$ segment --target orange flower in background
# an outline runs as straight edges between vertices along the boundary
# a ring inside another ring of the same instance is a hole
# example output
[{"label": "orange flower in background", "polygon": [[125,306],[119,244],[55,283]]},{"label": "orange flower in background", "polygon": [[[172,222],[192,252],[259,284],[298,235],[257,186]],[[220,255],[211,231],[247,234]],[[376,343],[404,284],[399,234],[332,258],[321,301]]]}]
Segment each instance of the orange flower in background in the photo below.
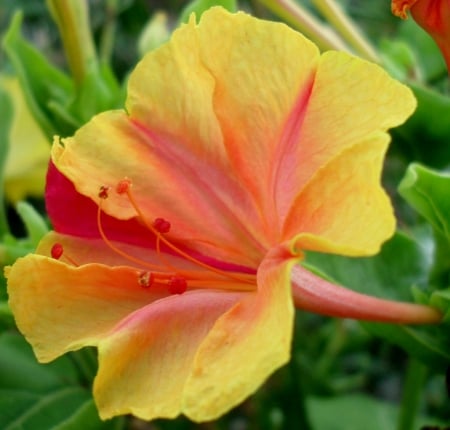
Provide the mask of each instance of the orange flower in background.
[{"label": "orange flower in background", "polygon": [[[358,256],[375,254],[394,230],[395,222],[390,202],[380,185],[380,173],[389,138],[386,130],[403,122],[413,111],[416,103],[409,89],[389,77],[380,67],[340,52],[320,53],[315,45],[283,24],[261,21],[243,13],[231,14],[218,7],[205,12],[199,24],[193,19],[174,33],[168,43],[144,57],[130,76],[126,110],[101,113],[84,126],[73,137],[55,141],[47,181],[46,205],[55,230],[44,238],[35,254],[20,259],[6,271],[10,304],[19,327],[33,347],[38,359],[43,362],[88,345],[99,348],[99,369],[94,385],[95,400],[103,418],[130,413],[147,420],[184,414],[196,421],[212,420],[249,396],[271,373],[289,360],[294,311],[291,280],[310,285],[312,275],[298,270],[304,249]],[[309,310],[321,308],[307,293],[296,301]]]},{"label": "orange flower in background", "polygon": [[447,64],[447,67],[450,71],[450,0],[392,0],[392,12],[403,19],[407,19],[407,12],[410,10],[415,21],[426,31],[431,35],[439,47]]}]

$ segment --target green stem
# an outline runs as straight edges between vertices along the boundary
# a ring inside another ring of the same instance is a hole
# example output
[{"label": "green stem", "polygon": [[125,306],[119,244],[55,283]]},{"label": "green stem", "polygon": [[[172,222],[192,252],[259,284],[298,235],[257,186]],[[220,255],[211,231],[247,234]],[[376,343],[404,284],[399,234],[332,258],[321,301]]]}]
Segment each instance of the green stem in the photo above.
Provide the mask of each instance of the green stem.
[{"label": "green stem", "polygon": [[380,59],[376,51],[360,30],[338,4],[333,0],[313,0],[314,4],[321,13],[333,27],[337,31],[338,31],[345,40],[355,51],[360,56],[370,61],[379,62]]},{"label": "green stem", "polygon": [[414,426],[419,409],[421,396],[427,373],[427,367],[417,360],[411,357],[407,367],[402,399],[397,426],[397,430],[412,430],[417,427]]},{"label": "green stem", "polygon": [[92,71],[98,67],[97,57],[90,27],[88,3],[86,0],[47,0],[48,7],[58,27],[63,42],[66,55],[72,74],[77,85],[79,86],[84,82],[84,78]]},{"label": "green stem", "polygon": [[307,430],[313,430],[308,415],[306,403],[306,397],[298,367],[295,359],[294,358],[289,362],[290,380],[287,389],[282,395],[283,409],[285,417],[284,428]]},{"label": "green stem", "polygon": [[264,5],[275,14],[286,21],[293,27],[300,31],[313,40],[318,45],[321,50],[339,50],[350,51],[349,47],[337,33],[324,25],[305,9],[291,0],[259,0],[260,3]]},{"label": "green stem", "polygon": [[107,0],[105,5],[106,13],[106,17],[105,22],[103,26],[101,38],[99,51],[100,55],[100,59],[103,64],[110,64],[112,56],[117,25],[116,19],[118,10],[118,4],[117,0]]},{"label": "green stem", "polygon": [[4,174],[6,166],[6,162],[8,155],[10,140],[10,132],[12,127],[12,123],[14,119],[14,107],[11,99],[7,92],[0,88],[0,116],[2,123],[2,127],[0,127],[0,142],[3,142],[0,146],[0,176],[1,180],[0,191],[0,238],[3,238],[10,231],[8,223],[4,195],[5,178]]}]

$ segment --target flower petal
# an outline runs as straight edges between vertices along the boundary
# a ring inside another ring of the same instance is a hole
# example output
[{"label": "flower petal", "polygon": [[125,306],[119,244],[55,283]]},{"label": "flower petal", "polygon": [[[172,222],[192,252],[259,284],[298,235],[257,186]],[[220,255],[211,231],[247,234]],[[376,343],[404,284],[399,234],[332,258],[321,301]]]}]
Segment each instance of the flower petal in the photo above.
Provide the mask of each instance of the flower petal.
[{"label": "flower petal", "polygon": [[291,134],[291,138],[294,142],[289,156],[284,157],[279,169],[276,198],[280,217],[284,219],[291,209],[292,202],[296,199],[299,192],[313,176],[320,169],[345,150],[365,140],[375,132],[384,131],[400,124],[412,113],[416,105],[412,92],[405,86],[389,77],[381,67],[341,52],[329,52],[322,55],[301,127]]},{"label": "flower petal", "polygon": [[271,373],[289,360],[294,313],[291,296],[290,271],[296,260],[291,258],[285,249],[281,247],[271,251],[262,263],[258,272],[258,292],[249,296],[232,308],[218,320],[200,347],[195,359],[192,372],[186,384],[183,412],[194,421],[204,421],[213,419],[230,409],[256,390]]},{"label": "flower petal", "polygon": [[379,251],[380,245],[394,233],[395,221],[391,204],[380,184],[380,179],[383,157],[389,142],[389,135],[379,132],[342,152],[317,172],[298,196],[286,221],[284,234],[286,238],[295,237],[292,243],[293,249],[303,249],[357,256],[374,254]]},{"label": "flower petal", "polygon": [[419,0],[392,0],[391,5],[391,9],[393,14],[400,17],[400,18],[405,19],[407,18],[407,14],[408,10]]},{"label": "flower petal", "polygon": [[[87,196],[99,204],[98,190],[103,185],[112,187],[109,198],[101,202],[103,209],[112,218],[137,221],[137,211],[130,203],[126,195],[119,195],[114,192],[115,185],[126,176],[133,181],[132,192],[139,209],[145,216],[145,222],[152,223],[154,219],[160,217],[170,221],[171,226],[170,239],[179,242],[206,255],[215,255],[219,259],[251,266],[255,266],[262,252],[261,245],[248,233],[246,224],[242,222],[220,202],[216,195],[216,190],[226,189],[221,181],[216,181],[214,172],[193,177],[191,170],[183,160],[174,161],[161,145],[157,151],[151,143],[130,121],[124,113],[116,112],[108,112],[99,115],[77,132],[74,138],[64,140],[64,148],[56,144],[53,148],[53,159],[59,170],[71,180],[73,180],[78,192]],[[96,231],[96,210],[83,210],[83,214],[90,215],[92,220],[84,221],[86,231]],[[135,237],[143,236],[136,234],[140,229],[151,235],[150,229],[144,227],[140,218],[141,229],[131,225]],[[74,232],[63,220],[63,232]],[[232,198],[240,199],[238,191]],[[59,206],[56,201],[49,206]],[[57,219],[64,219],[58,214]],[[245,197],[242,202],[245,207]]]},{"label": "flower petal", "polygon": [[[99,227],[97,221],[98,206],[89,198],[77,192],[73,184],[50,162],[47,174],[47,181],[45,197],[47,212],[52,222],[53,227],[58,233],[85,238],[100,238]],[[102,218],[102,225],[109,239],[150,248],[155,246],[155,236],[134,217],[128,220],[120,220],[103,213]]]},{"label": "flower petal", "polygon": [[173,418],[182,412],[182,402],[186,380],[190,373],[196,351],[218,317],[229,309],[242,296],[238,294],[209,291],[187,292],[180,296],[173,296],[138,310],[119,324],[108,337],[99,343],[99,372],[94,383],[94,394],[100,414],[104,419],[117,415],[129,413],[146,420],[162,417]]},{"label": "flower petal", "polygon": [[[64,147],[56,143],[53,150],[53,159],[59,170],[73,182],[79,192],[97,201],[100,185],[114,185],[126,176],[133,180],[133,193],[137,203],[147,218],[163,217],[172,222],[174,238],[185,241],[189,240],[194,248],[205,254],[215,254],[219,258],[254,266],[270,246],[278,240],[279,229],[270,196],[272,179],[276,173],[276,159],[283,151],[279,146],[288,120],[294,110],[301,119],[301,112],[308,97],[318,57],[318,50],[313,44],[284,25],[261,21],[244,14],[231,15],[221,9],[215,8],[204,14],[198,27],[192,22],[178,30],[169,43],[145,57],[130,78],[127,106],[128,116],[120,112],[108,112],[96,117],[72,138],[63,140]],[[137,214],[124,196],[112,195],[103,205],[109,214],[122,219],[133,217]]]},{"label": "flower petal", "polygon": [[122,319],[130,313],[146,305],[167,295],[166,290],[159,288],[142,288],[138,282],[138,271],[127,267],[117,267],[111,268],[97,264],[87,265],[77,268],[49,258],[37,255],[29,255],[16,261],[14,265],[6,269],[8,284],[9,302],[19,328],[33,347],[37,358],[42,362],[48,362],[68,351],[75,350],[88,345],[95,345]]},{"label": "flower petal", "polygon": [[411,13],[414,19],[423,29],[429,33],[439,47],[446,62],[448,70],[450,71],[450,2],[447,0],[421,0],[411,6]]},{"label": "flower petal", "polygon": [[[278,159],[285,152],[287,141],[281,138],[289,122],[301,122],[303,111],[307,103],[319,57],[318,48],[308,40],[285,25],[259,20],[244,13],[230,14],[220,8],[214,8],[202,15],[198,28],[191,23],[174,34],[170,44],[142,62],[130,80],[127,108],[132,118],[152,130],[173,136],[200,159],[212,153],[224,160],[221,167],[229,175],[229,168],[246,190],[250,192],[252,199],[268,224],[263,226],[270,237],[271,230],[278,231],[272,199],[268,198],[276,171]],[[150,86],[148,70],[159,70]],[[171,76],[170,82],[164,76]]]}]

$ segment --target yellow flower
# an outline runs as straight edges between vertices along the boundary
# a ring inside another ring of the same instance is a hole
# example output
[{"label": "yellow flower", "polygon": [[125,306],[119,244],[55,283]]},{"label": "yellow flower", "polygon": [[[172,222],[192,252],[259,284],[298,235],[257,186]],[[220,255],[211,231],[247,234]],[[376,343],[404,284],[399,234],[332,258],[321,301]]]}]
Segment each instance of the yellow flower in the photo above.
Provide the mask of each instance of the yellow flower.
[{"label": "yellow flower", "polygon": [[6,198],[14,203],[28,196],[43,196],[45,184],[45,177],[50,156],[50,144],[34,119],[26,104],[24,96],[17,79],[3,76],[0,79],[0,86],[10,97],[14,109],[13,118],[9,135],[9,142],[1,142],[8,145],[8,153],[6,161],[4,176]]},{"label": "yellow flower", "polygon": [[[301,296],[301,284],[315,285],[313,274],[305,275],[297,265],[306,249],[354,256],[375,254],[394,230],[395,222],[390,202],[380,185],[381,164],[389,141],[387,129],[403,122],[416,106],[410,89],[391,79],[380,67],[339,52],[320,53],[315,45],[283,24],[261,21],[243,13],[232,14],[215,7],[204,14],[199,24],[193,19],[174,33],[168,43],[146,55],[130,76],[126,110],[105,112],[95,117],[72,137],[54,142],[46,196],[48,213],[56,230],[44,238],[36,253],[18,260],[7,272],[10,303],[19,327],[33,347],[39,360],[45,362],[89,344],[99,348],[99,371],[94,384],[95,398],[102,418],[131,413],[146,420],[183,414],[196,421],[212,420],[249,396],[271,373],[289,360],[293,325],[293,287]],[[321,312],[313,291],[300,305]]]}]

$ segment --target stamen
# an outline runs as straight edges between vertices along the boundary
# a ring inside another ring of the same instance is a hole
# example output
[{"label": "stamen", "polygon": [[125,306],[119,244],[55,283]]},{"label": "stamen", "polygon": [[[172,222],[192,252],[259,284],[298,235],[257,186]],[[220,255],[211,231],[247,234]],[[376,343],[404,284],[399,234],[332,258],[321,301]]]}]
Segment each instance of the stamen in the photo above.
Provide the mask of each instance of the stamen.
[{"label": "stamen", "polygon": [[[164,235],[171,230],[171,223],[163,218],[156,218],[151,224],[143,215],[131,191],[132,181],[128,178],[124,178],[115,186],[115,192],[120,195],[126,195],[130,203],[135,210],[141,222],[156,236],[156,252],[161,264],[154,264],[140,258],[131,255],[117,247],[106,235],[102,223],[102,201],[108,198],[111,187],[104,185],[100,187],[98,194],[99,198],[97,214],[97,225],[100,236],[106,245],[115,253],[139,266],[150,269],[150,271],[137,272],[137,284],[144,288],[148,288],[154,285],[165,286],[171,294],[183,294],[187,289],[188,285],[203,288],[210,286],[212,280],[211,273],[207,274],[203,271],[185,270],[179,270],[170,263],[161,250],[161,243],[163,243],[178,255],[210,272],[218,274],[222,279],[218,278],[213,282],[222,283],[233,289],[233,286],[227,285],[226,278],[239,281],[240,287],[234,286],[242,291],[242,283],[249,284],[253,287],[255,281],[253,276],[237,273],[224,271],[199,260],[180,249]],[[62,246],[52,248],[52,256],[59,259],[63,253]]]},{"label": "stamen", "polygon": [[80,265],[76,262],[70,257],[65,254],[64,251],[63,245],[59,243],[55,243],[52,247],[50,253],[51,253],[51,257],[57,260],[60,260],[64,253],[64,257],[68,262],[77,267]]},{"label": "stamen", "polygon": [[[157,247],[159,248],[158,239],[172,250],[187,260],[203,268],[221,275],[241,282],[254,284],[254,280],[246,276],[221,270],[215,267],[201,261],[193,257],[179,248],[163,235],[161,233],[154,225],[149,223],[139,207],[131,191],[131,181],[127,178],[120,181],[116,189],[120,187],[121,191],[126,194],[131,204],[136,211],[139,217],[146,227],[156,235],[157,239]],[[170,222],[164,220],[162,221],[168,222],[170,227]]]},{"label": "stamen", "polygon": [[138,280],[139,285],[145,288],[149,288],[153,283],[154,279],[153,278],[153,274],[150,272],[147,271],[139,273]]},{"label": "stamen", "polygon": [[177,272],[177,269],[171,264],[170,263],[161,251],[161,235],[157,235],[156,240],[156,248],[157,256],[162,265],[166,267],[169,271]]},{"label": "stamen", "polygon": [[102,185],[99,190],[98,197],[101,199],[106,199],[109,197],[109,193],[110,187],[105,185]]},{"label": "stamen", "polygon": [[53,259],[59,260],[63,254],[64,250],[62,245],[60,243],[56,243],[52,246],[51,251],[51,255]]},{"label": "stamen", "polygon": [[99,232],[102,239],[109,248],[116,253],[126,259],[138,265],[154,270],[159,270],[162,268],[157,265],[149,263],[148,261],[137,258],[132,256],[121,250],[110,241],[107,237],[105,233],[103,228],[101,219],[102,209],[101,200],[98,205],[97,214],[97,227]]},{"label": "stamen", "polygon": [[170,231],[171,226],[170,222],[162,218],[156,218],[153,223],[153,228],[154,226],[155,230],[162,234],[167,233]]},{"label": "stamen", "polygon": [[187,289],[187,282],[185,278],[181,276],[177,275],[171,277],[168,282],[168,289],[171,294],[183,294]]}]

